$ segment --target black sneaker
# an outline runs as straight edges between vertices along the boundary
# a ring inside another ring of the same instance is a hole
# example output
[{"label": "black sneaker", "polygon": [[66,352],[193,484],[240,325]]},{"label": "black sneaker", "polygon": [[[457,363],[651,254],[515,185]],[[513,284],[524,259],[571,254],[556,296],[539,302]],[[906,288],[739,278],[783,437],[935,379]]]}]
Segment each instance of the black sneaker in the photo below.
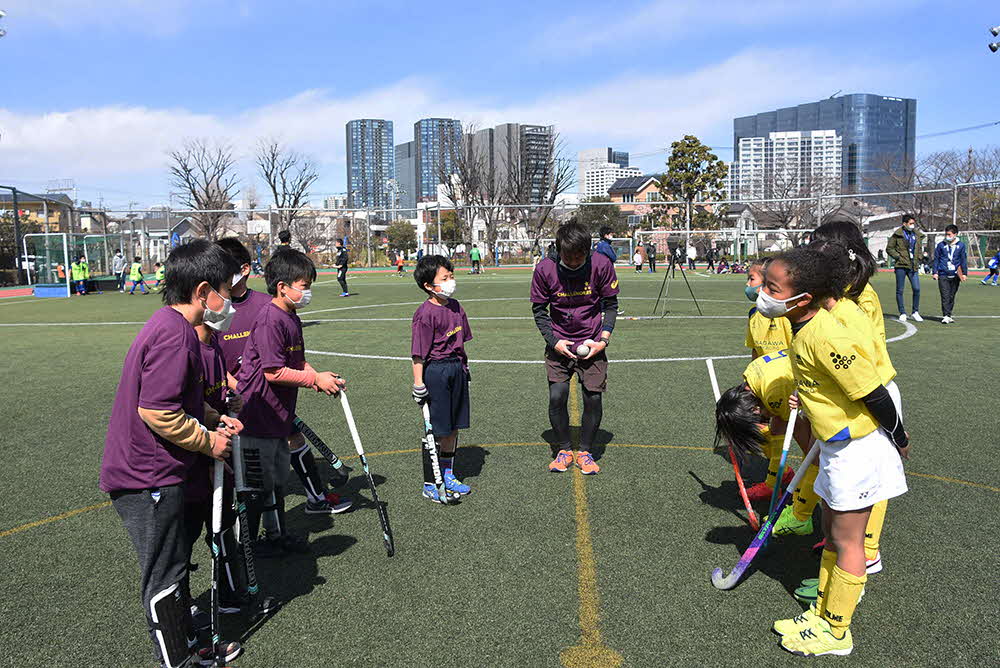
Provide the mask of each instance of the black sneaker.
[{"label": "black sneaker", "polygon": [[[222,652],[224,660],[227,663],[238,657],[242,654],[243,649],[240,643],[235,641],[231,642],[222,641],[218,644]],[[212,647],[205,647],[199,649],[195,657],[195,665],[206,666],[215,666],[215,653]]]}]

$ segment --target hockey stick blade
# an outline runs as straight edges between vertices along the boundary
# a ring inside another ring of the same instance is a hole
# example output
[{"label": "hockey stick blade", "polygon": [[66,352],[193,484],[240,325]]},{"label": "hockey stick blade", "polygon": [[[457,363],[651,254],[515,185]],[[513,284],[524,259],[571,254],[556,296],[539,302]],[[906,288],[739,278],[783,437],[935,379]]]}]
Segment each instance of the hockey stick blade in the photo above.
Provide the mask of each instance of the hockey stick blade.
[{"label": "hockey stick blade", "polygon": [[423,446],[426,450],[430,459],[435,485],[438,495],[438,503],[448,505],[459,501],[460,495],[456,494],[452,495],[447,489],[443,478],[437,446],[431,424],[429,407],[426,401],[421,407],[425,433],[423,441]]},{"label": "hockey stick blade", "polygon": [[723,569],[716,567],[711,574],[712,583],[717,589],[726,590],[731,590],[737,585],[755,557],[765,546],[771,535],[772,528],[781,510],[791,497],[804,476],[806,471],[816,459],[818,452],[818,445],[814,445],[801,463],[800,467],[786,489],[772,514],[768,516],[754,537],[750,545],[743,554],[734,568],[728,575],[724,575]]}]

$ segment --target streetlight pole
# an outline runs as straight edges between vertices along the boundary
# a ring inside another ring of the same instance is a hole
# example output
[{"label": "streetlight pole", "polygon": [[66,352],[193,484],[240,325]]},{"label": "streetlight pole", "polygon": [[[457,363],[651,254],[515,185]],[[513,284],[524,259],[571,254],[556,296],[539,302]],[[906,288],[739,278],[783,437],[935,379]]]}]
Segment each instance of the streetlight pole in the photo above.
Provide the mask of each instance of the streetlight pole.
[{"label": "streetlight pole", "polygon": [[14,249],[15,267],[17,274],[18,284],[24,284],[24,277],[25,277],[23,264],[26,262],[27,258],[20,258],[22,244],[21,225],[20,227],[19,213],[18,192],[16,188],[11,186],[0,186],[11,191],[12,195],[14,237]]}]

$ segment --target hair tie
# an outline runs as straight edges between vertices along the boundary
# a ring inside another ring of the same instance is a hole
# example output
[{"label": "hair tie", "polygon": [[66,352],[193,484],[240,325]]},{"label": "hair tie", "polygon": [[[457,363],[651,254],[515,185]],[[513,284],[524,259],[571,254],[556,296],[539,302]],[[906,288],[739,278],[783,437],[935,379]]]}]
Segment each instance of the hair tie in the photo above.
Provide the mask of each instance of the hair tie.
[{"label": "hair tie", "polygon": [[857,255],[853,249],[848,249],[848,256],[850,261],[853,262],[857,259]]}]

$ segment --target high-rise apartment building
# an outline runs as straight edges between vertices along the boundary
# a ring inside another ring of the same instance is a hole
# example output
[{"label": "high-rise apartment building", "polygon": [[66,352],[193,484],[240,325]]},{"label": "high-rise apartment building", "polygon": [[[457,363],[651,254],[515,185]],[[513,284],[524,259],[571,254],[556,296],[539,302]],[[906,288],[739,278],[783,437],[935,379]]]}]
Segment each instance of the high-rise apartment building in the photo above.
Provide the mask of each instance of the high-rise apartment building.
[{"label": "high-rise apartment building", "polygon": [[455,173],[454,158],[462,148],[462,126],[460,120],[444,118],[419,119],[414,125],[414,136],[416,195],[416,202],[437,200],[438,185],[444,182],[444,177]]},{"label": "high-rise apartment building", "polygon": [[624,169],[629,167],[629,153],[624,151],[617,151],[610,147],[604,147],[579,151],[578,156],[577,179],[580,194],[586,194],[587,171],[598,166],[613,163]]},{"label": "high-rise apartment building", "polygon": [[609,188],[619,179],[642,176],[642,171],[634,167],[622,167],[616,163],[610,162],[593,164],[585,173],[585,181],[582,195],[587,198],[607,198]]},{"label": "high-rise apartment building", "polygon": [[843,150],[841,176],[842,190],[849,192],[868,192],[883,189],[888,183],[886,168],[906,174],[912,168],[915,156],[916,100],[870,94],[851,94],[734,119],[734,133],[735,161],[741,164],[740,141],[745,138],[763,138],[774,132],[833,130],[842,138]]},{"label": "high-rise apartment building", "polygon": [[466,139],[468,147],[482,159],[487,176],[495,181],[494,191],[499,195],[511,187],[521,192],[516,197],[526,203],[541,204],[551,184],[555,131],[554,126],[508,123],[477,131],[472,137]]},{"label": "high-rise apartment building", "polygon": [[737,152],[738,158],[730,168],[730,196],[737,199],[783,198],[824,194],[837,194],[842,186],[842,139],[835,130],[816,130],[812,131],[770,132],[766,137],[745,137],[740,139]]},{"label": "high-rise apartment building", "polygon": [[331,210],[340,210],[348,208],[348,198],[346,194],[338,194],[336,195],[328,196],[323,201],[324,209]]},{"label": "high-rise apartment building", "polygon": [[[417,187],[416,173],[417,175],[415,141],[410,141],[395,146],[394,156],[395,160],[396,188],[397,207],[403,209],[416,209]],[[416,214],[404,214],[410,217]]]},{"label": "high-rise apartment building", "polygon": [[395,178],[395,166],[392,121],[377,119],[361,119],[349,121],[346,126],[347,190],[350,206],[358,208],[374,208],[387,209],[391,207],[389,188],[389,180]]}]

